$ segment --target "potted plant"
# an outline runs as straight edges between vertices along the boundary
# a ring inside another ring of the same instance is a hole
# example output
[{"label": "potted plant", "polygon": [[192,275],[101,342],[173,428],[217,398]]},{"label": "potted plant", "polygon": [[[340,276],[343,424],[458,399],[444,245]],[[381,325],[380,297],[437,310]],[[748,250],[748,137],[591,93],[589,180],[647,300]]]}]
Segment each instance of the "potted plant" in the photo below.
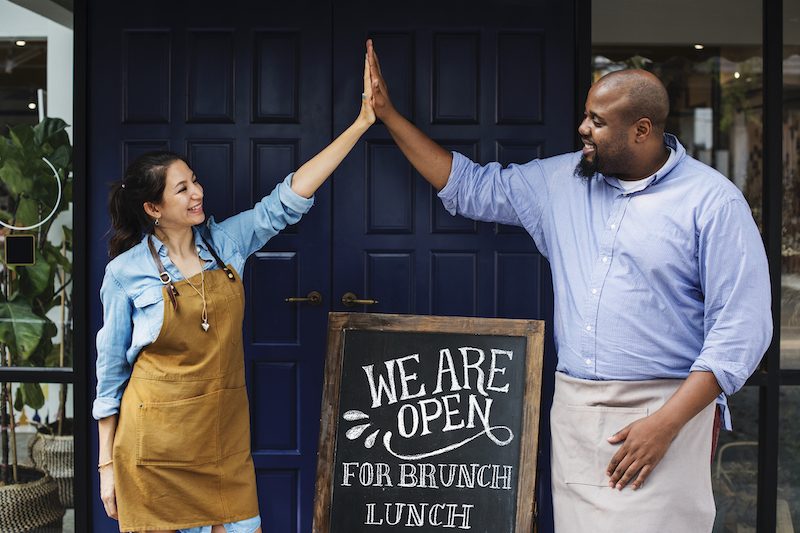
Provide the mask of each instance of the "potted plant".
[{"label": "potted plant", "polygon": [[[71,247],[71,232],[65,226],[61,246],[55,244],[48,239],[59,230],[53,228],[58,214],[68,208],[72,194],[70,176],[72,152],[64,120],[47,118],[35,126],[23,125],[10,128],[7,136],[0,136],[0,196],[4,201],[0,214],[3,223],[2,237],[17,233],[33,233],[35,237],[34,265],[10,266],[3,261],[0,277],[0,366],[63,366],[71,364],[70,328],[63,326],[69,321],[71,264],[66,255]],[[60,525],[64,512],[59,496],[58,484],[45,469],[24,467],[18,462],[15,411],[22,413],[25,406],[39,410],[46,401],[39,383],[25,383],[17,387],[12,400],[12,386],[7,383],[0,383],[0,421],[4,421],[0,435],[2,454],[0,461],[0,531],[27,529]],[[64,436],[70,425],[64,418],[67,388],[62,387],[59,402],[59,414],[51,430],[55,438]],[[55,461],[38,459],[36,463],[57,472]],[[62,323],[62,343],[52,344],[59,330],[53,317]],[[22,231],[7,226],[31,228]],[[72,457],[67,460],[71,471]]]}]

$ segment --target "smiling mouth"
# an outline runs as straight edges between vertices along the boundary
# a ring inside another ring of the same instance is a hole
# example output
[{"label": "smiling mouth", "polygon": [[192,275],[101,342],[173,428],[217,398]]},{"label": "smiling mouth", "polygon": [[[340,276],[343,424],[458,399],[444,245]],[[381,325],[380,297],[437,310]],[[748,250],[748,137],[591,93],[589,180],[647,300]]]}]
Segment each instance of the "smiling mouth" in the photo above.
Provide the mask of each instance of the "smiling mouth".
[{"label": "smiling mouth", "polygon": [[202,203],[188,209],[188,211],[192,212],[193,213],[197,213],[201,211],[202,211]]},{"label": "smiling mouth", "polygon": [[584,139],[582,139],[584,145],[582,151],[583,155],[585,156],[596,152],[596,146],[592,143]]}]

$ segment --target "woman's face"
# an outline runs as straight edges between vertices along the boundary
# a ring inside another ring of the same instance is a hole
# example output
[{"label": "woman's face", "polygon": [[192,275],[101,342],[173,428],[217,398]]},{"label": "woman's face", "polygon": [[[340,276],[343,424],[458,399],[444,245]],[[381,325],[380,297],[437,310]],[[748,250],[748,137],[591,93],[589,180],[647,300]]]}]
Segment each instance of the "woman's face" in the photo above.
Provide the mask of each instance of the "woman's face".
[{"label": "woman's face", "polygon": [[203,188],[191,169],[181,160],[177,160],[168,167],[166,174],[166,181],[161,203],[156,204],[160,215],[159,220],[159,228],[164,229],[190,227],[204,222],[205,216],[203,209]]}]

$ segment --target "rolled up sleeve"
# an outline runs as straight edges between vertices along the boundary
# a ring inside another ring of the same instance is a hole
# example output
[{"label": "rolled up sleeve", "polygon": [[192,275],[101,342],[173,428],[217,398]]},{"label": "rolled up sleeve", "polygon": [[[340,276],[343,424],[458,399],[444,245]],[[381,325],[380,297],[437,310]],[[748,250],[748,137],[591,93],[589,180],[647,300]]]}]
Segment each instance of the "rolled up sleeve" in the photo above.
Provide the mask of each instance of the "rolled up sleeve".
[{"label": "rolled up sleeve", "polygon": [[712,371],[725,394],[730,395],[742,388],[748,378],[756,369],[772,338],[773,328],[771,310],[771,296],[768,265],[762,241],[746,202],[737,198],[723,203],[700,228],[698,256],[705,309],[704,318],[705,334],[703,348],[690,371]]},{"label": "rolled up sleeve", "polygon": [[103,310],[103,325],[96,336],[97,358],[96,364],[97,384],[97,392],[92,411],[93,417],[98,420],[118,413],[121,399],[132,369],[127,359],[127,352],[131,345],[132,329],[132,312],[131,301],[121,285],[108,268],[101,287],[100,294]]},{"label": "rolled up sleeve", "polygon": [[545,253],[546,247],[541,224],[544,209],[548,202],[549,191],[544,174],[537,159],[522,165],[512,164],[504,168],[497,162],[480,165],[461,154],[453,151],[453,162],[447,184],[438,194],[446,210],[452,215],[458,214],[474,220],[500,223],[524,227],[533,238],[541,253]]},{"label": "rolled up sleeve", "polygon": [[307,213],[314,204],[314,197],[306,198],[299,195],[292,190],[291,185],[294,173],[290,173],[285,179],[274,188],[272,192],[260,200],[253,208],[218,223],[218,227],[234,240],[239,246],[241,254],[245,259],[253,253],[263,247],[265,243],[288,225],[297,223],[303,215]]}]

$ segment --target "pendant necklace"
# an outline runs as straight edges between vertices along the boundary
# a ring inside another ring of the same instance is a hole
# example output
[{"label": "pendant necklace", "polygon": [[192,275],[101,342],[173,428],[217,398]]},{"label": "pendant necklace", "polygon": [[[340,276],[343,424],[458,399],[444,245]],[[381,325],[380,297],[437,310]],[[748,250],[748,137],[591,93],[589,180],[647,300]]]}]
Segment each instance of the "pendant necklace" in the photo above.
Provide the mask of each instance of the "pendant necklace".
[{"label": "pendant necklace", "polygon": [[201,268],[200,275],[201,273],[201,279],[200,290],[195,286],[186,278],[187,284],[201,297],[202,303],[202,318],[201,327],[206,333],[211,325],[208,322],[207,307],[205,293],[204,273],[203,262],[198,253],[198,258]]}]

